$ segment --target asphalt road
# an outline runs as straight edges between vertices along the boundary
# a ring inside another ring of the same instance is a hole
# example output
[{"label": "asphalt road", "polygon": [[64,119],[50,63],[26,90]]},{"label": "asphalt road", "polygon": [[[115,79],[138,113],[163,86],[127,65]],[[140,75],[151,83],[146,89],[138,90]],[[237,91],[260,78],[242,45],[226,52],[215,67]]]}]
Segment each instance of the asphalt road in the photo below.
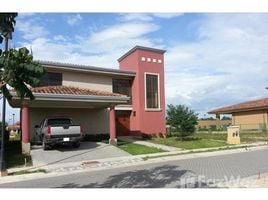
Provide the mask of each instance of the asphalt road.
[{"label": "asphalt road", "polygon": [[241,178],[268,172],[268,150],[258,150],[256,151],[249,151],[244,153],[240,153],[202,158],[198,158],[183,160],[172,161],[128,167],[99,171],[85,172],[61,176],[25,181],[11,183],[1,184],[0,188],[178,188],[215,187],[214,183],[231,180],[232,179],[237,181]]}]

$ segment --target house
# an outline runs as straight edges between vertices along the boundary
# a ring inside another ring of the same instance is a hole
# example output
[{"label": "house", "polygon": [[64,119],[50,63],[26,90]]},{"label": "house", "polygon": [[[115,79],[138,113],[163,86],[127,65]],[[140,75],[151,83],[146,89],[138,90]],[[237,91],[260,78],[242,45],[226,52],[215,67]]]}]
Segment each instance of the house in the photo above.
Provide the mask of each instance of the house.
[{"label": "house", "polygon": [[35,125],[38,125],[47,116],[71,116],[75,122],[81,124],[83,128],[84,134],[110,134],[110,143],[115,143],[118,136],[162,133],[165,134],[165,102],[164,79],[164,50],[140,46],[136,46],[130,50],[118,59],[119,65],[119,69],[111,69],[80,65],[45,61],[38,61],[45,67],[47,71],[42,80],[41,86],[36,88],[31,88],[36,100],[26,99],[22,101],[17,97],[15,92],[12,93],[13,98],[9,102],[12,107],[17,108],[21,108],[21,118],[22,140],[23,152],[28,153],[30,150],[30,140],[34,137],[35,131]]},{"label": "house", "polygon": [[202,119],[204,120],[200,120],[196,121],[199,123],[197,125],[198,129],[209,129],[213,130],[222,129],[226,129],[226,127],[230,125],[232,121],[228,119],[229,120],[222,120],[224,119],[219,120],[215,119]]},{"label": "house", "polygon": [[211,114],[215,114],[219,118],[220,114],[232,114],[232,125],[239,125],[242,131],[243,130],[267,130],[268,124],[268,98],[264,98],[262,99],[254,100],[228,106],[209,111],[208,113]]}]

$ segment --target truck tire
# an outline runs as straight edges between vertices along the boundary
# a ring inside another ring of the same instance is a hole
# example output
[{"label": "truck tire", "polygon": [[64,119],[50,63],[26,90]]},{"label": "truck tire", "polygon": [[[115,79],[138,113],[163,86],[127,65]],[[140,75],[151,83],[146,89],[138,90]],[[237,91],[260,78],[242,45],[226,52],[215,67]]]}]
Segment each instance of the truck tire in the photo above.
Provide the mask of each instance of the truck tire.
[{"label": "truck tire", "polygon": [[49,149],[49,145],[46,143],[44,139],[43,138],[42,145],[44,151]]},{"label": "truck tire", "polygon": [[79,148],[80,146],[80,142],[74,142],[72,146],[75,148]]}]

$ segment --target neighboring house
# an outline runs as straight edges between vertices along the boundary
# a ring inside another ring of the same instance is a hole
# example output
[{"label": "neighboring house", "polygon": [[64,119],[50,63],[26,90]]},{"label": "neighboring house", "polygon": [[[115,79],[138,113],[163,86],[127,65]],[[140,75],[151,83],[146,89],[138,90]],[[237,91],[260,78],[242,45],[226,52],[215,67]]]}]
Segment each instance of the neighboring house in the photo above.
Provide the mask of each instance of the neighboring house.
[{"label": "neighboring house", "polygon": [[21,116],[22,140],[24,152],[29,152],[30,148],[30,140],[34,135],[34,126],[40,124],[41,120],[48,116],[71,116],[75,122],[81,124],[85,134],[110,134],[110,143],[116,142],[117,136],[161,133],[165,134],[165,102],[164,79],[164,50],[157,49],[139,46],[136,46],[118,59],[119,65],[119,70],[80,65],[43,61],[39,61],[47,70],[47,74],[43,77],[41,87],[31,89],[36,99],[32,101],[26,99],[21,102],[14,92],[12,93],[13,97],[9,102],[12,107],[21,108]]},{"label": "neighboring house", "polygon": [[242,130],[263,130],[263,129],[267,130],[268,126],[268,98],[264,98],[264,99],[255,100],[253,101],[249,101],[217,109],[209,111],[208,113],[211,114],[215,114],[219,117],[220,114],[232,114],[232,124],[235,125],[239,125]]},{"label": "neighboring house", "polygon": [[224,129],[232,123],[232,121],[230,120],[215,120],[217,119],[213,120],[209,119],[208,120],[204,119],[202,120],[198,120],[198,126],[197,124],[198,129],[215,129],[215,130],[217,129],[224,128]]}]

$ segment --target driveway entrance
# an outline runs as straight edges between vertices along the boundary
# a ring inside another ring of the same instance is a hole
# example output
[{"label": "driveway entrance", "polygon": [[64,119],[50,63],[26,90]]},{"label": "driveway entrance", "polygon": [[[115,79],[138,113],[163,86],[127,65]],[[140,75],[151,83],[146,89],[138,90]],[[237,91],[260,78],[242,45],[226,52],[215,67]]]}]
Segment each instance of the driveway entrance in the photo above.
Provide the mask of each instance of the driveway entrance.
[{"label": "driveway entrance", "polygon": [[128,153],[114,146],[107,144],[99,142],[82,142],[80,147],[76,149],[71,147],[72,146],[59,146],[52,150],[43,151],[42,147],[40,146],[33,146],[31,152],[31,154],[33,162],[33,166],[44,166],[54,164],[58,164],[71,162],[84,161],[94,160],[98,159],[111,158],[115,157],[130,156]]}]

